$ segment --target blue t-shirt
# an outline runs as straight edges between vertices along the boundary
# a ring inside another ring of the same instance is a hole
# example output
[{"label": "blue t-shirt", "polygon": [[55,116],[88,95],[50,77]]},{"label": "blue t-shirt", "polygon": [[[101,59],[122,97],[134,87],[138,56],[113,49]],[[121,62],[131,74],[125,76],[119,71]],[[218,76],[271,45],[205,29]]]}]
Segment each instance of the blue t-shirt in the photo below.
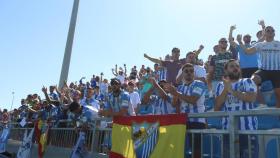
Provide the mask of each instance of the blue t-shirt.
[{"label": "blue t-shirt", "polygon": [[[246,68],[257,68],[258,66],[258,55],[257,53],[251,54],[250,55],[245,53],[243,49],[242,49],[239,44],[236,48],[238,52],[238,57],[240,64],[241,69]],[[245,45],[246,49],[247,48],[251,47],[251,45]]]}]

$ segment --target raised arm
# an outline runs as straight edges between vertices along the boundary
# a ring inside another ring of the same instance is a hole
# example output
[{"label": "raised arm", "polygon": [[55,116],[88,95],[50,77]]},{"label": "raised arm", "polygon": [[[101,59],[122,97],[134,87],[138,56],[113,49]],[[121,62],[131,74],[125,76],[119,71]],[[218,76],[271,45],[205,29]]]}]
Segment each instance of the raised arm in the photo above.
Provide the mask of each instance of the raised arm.
[{"label": "raised arm", "polygon": [[149,82],[153,84],[153,86],[157,91],[158,92],[160,97],[165,100],[167,99],[167,94],[166,93],[160,86],[154,78],[150,77],[148,80]]},{"label": "raised arm", "polygon": [[261,27],[262,29],[262,37],[258,39],[258,42],[263,42],[265,39],[265,35],[264,37],[265,33],[265,24],[264,20],[259,20],[258,23]]},{"label": "raised arm", "polygon": [[200,45],[198,50],[195,51],[195,55],[198,56],[204,48],[204,46],[202,45]]},{"label": "raised arm", "polygon": [[112,73],[114,76],[118,76],[117,75],[116,71],[112,68]]},{"label": "raised arm", "polygon": [[157,63],[161,65],[162,65],[162,60],[154,58],[153,58],[149,56],[148,56],[145,52],[144,57],[151,61],[155,63]]},{"label": "raised arm", "polygon": [[127,68],[125,63],[124,65],[124,74],[126,78],[127,76]]},{"label": "raised arm", "polygon": [[178,84],[182,83],[183,76],[182,73],[182,69],[180,69],[176,77],[176,84],[180,85]]},{"label": "raised arm", "polygon": [[233,35],[233,32],[236,28],[236,26],[234,25],[230,27],[229,35],[228,39],[231,46],[235,48],[237,47],[237,43],[234,42],[234,39],[232,33]]},{"label": "raised arm", "polygon": [[45,97],[49,104],[51,101],[47,93],[47,88],[43,86],[42,91],[44,93]]}]

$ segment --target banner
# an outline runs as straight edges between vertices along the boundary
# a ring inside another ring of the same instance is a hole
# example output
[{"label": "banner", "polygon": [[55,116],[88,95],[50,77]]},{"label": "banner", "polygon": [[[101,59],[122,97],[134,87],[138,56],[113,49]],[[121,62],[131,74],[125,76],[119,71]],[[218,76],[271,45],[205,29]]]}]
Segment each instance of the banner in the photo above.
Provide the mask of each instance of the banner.
[{"label": "banner", "polygon": [[184,150],[186,129],[187,114],[171,114],[169,115],[159,115],[139,116],[121,117],[123,116],[114,117],[113,121],[112,138],[112,148],[109,157],[112,158],[163,158],[167,157],[182,158],[184,157]]},{"label": "banner", "polygon": [[31,153],[32,143],[33,145],[32,140],[34,132],[34,127],[30,132],[28,136],[27,132],[29,131],[25,130],[25,131],[23,140],[21,145],[19,149],[17,154],[17,158],[29,158]]},{"label": "banner", "polygon": [[6,151],[6,144],[7,144],[10,133],[10,129],[8,127],[4,127],[6,128],[3,128],[0,138],[0,153],[2,153]]},{"label": "banner", "polygon": [[85,134],[84,132],[80,132],[79,135],[79,137],[76,144],[73,149],[71,154],[70,158],[82,158],[86,157],[87,153],[85,147]]}]

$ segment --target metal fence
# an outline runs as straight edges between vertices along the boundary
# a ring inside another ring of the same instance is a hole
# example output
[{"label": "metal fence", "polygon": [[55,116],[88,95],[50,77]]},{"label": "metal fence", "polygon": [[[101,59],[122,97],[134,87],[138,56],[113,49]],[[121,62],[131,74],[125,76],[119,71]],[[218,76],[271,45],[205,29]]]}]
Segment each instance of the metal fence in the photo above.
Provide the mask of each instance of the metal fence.
[{"label": "metal fence", "polygon": [[[189,114],[188,118],[207,118],[209,124],[207,129],[187,129],[188,138],[193,140],[192,142],[186,150],[187,157],[194,157],[194,149],[192,148],[194,140],[195,134],[201,136],[201,157],[206,158],[228,158],[226,157],[235,158],[246,157],[251,158],[255,156],[251,149],[253,148],[252,139],[257,140],[258,154],[259,158],[280,158],[280,128],[271,129],[249,130],[239,130],[239,118],[245,116],[264,116],[275,117],[274,121],[267,123],[274,124],[277,119],[280,124],[280,109],[273,109],[252,110],[233,112],[228,113],[224,112],[209,112],[198,114]],[[92,127],[86,134],[86,146],[91,153],[97,153],[106,156],[110,150],[111,146],[111,128],[102,128],[100,125],[102,121],[110,122],[110,119],[98,119],[93,122]],[[77,141],[78,135],[74,128],[51,128],[48,141],[48,145],[71,149]],[[10,139],[12,139],[21,141],[25,128],[20,128],[14,127],[12,130]],[[226,130],[221,129],[220,119],[224,117],[229,117],[229,128]],[[248,144],[240,149],[240,145],[244,142],[244,139],[247,139]],[[240,155],[240,150],[242,150],[246,152],[248,156]],[[214,124],[212,119],[216,120]],[[230,146],[223,145],[227,143]]]}]

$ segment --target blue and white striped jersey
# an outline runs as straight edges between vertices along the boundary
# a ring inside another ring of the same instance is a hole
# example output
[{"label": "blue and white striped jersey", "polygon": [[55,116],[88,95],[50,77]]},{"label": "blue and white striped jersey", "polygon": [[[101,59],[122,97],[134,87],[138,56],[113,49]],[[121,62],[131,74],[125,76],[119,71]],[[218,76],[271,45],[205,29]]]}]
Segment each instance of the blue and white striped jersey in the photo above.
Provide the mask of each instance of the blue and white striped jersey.
[{"label": "blue and white striped jersey", "polygon": [[[196,103],[196,104],[193,105],[193,104],[186,102],[182,100],[181,101],[180,109],[181,113],[201,113],[205,112],[205,107],[204,103],[205,99],[205,93],[206,87],[205,83],[197,80],[194,80],[191,84],[187,85],[186,84],[178,86],[177,90],[184,95],[189,96],[199,96],[199,98]],[[206,122],[205,118],[190,118],[189,121],[192,122],[199,122],[204,123]]]},{"label": "blue and white striped jersey", "polygon": [[166,68],[161,68],[159,71],[159,76],[158,80],[161,81],[162,80],[166,80],[167,72]]},{"label": "blue and white striped jersey", "polygon": [[87,106],[83,106],[82,109],[82,113],[79,117],[80,120],[84,123],[91,121],[92,121],[96,118],[99,117],[98,114],[98,109],[97,109],[94,107],[86,105]]},{"label": "blue and white striped jersey", "polygon": [[110,107],[113,111],[114,112],[118,112],[122,109],[120,108],[124,108],[128,109],[130,102],[130,98],[128,92],[125,91],[121,91],[120,95],[118,97],[114,97],[113,94],[114,93],[110,93],[108,97],[108,100],[107,100],[105,108],[109,109]]},{"label": "blue and white striped jersey", "polygon": [[172,101],[172,97],[170,96],[168,96],[167,100],[165,100],[159,97],[160,96],[153,95],[152,97],[151,95],[153,102],[152,107],[153,105],[153,114],[158,115],[162,115],[175,113],[176,111],[175,107],[173,107],[171,103]]},{"label": "blue and white striped jersey", "polygon": [[274,41],[270,42],[260,42],[255,45],[254,46],[259,54],[259,63],[258,65],[260,69],[267,70],[280,70],[280,42],[278,41]]},{"label": "blue and white striped jersey", "polygon": [[91,106],[99,110],[100,108],[100,106],[99,101],[93,98],[87,99],[89,98],[85,98],[80,101],[81,106],[88,106],[86,105]]},{"label": "blue and white striped jersey", "polygon": [[[227,112],[236,111],[248,110],[256,108],[256,106],[254,102],[246,102],[241,100],[229,93],[224,104],[223,110]],[[257,92],[257,87],[253,81],[249,78],[243,78],[245,79],[240,79],[236,82],[232,83],[232,88],[234,91],[245,92]],[[257,118],[254,116],[250,116],[246,117],[240,117],[240,120],[239,125],[241,130],[253,130],[257,129],[258,123]],[[224,85],[223,82],[221,82],[217,85],[216,96],[222,95],[221,94],[224,89]],[[222,120],[223,129],[227,129],[229,125],[229,121],[227,117]]]}]

